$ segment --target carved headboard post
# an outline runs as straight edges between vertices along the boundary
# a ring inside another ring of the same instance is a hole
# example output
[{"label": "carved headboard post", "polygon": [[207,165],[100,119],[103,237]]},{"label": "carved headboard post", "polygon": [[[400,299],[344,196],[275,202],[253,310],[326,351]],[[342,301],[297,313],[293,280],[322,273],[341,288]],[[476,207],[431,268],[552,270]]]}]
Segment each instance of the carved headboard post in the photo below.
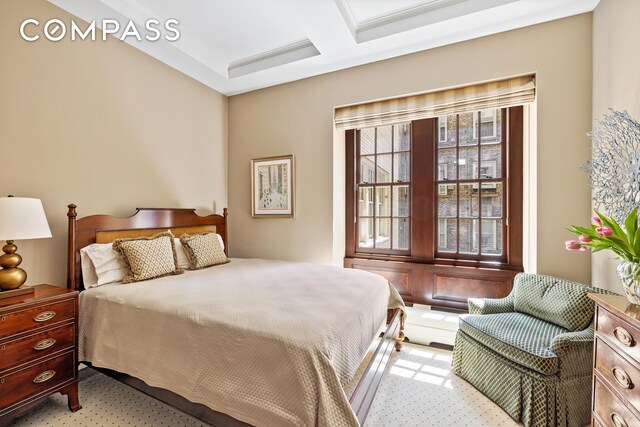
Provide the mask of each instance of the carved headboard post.
[{"label": "carved headboard post", "polygon": [[68,219],[68,253],[67,289],[77,289],[76,280],[76,251],[75,244],[76,222],[77,213],[75,204],[69,204],[67,213]]}]

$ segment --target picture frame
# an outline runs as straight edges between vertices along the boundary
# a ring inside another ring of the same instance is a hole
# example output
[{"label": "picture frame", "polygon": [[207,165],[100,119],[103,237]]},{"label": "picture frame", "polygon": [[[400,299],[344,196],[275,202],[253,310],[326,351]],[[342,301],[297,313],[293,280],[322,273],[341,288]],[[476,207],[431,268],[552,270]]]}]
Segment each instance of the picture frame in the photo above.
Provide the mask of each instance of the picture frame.
[{"label": "picture frame", "polygon": [[252,218],[294,218],[295,193],[294,160],[293,155],[251,159],[251,182]]}]

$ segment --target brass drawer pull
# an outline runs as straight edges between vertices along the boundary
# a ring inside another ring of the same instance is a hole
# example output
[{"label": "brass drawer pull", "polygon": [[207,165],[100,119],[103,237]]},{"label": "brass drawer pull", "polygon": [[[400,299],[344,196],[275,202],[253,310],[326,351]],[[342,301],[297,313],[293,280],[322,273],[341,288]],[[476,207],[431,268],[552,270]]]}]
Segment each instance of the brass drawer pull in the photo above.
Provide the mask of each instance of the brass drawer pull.
[{"label": "brass drawer pull", "polygon": [[55,312],[51,311],[44,311],[35,316],[33,320],[37,322],[44,322],[49,320],[53,318],[56,314]]},{"label": "brass drawer pull", "polygon": [[614,366],[611,371],[617,383],[622,387],[626,389],[629,389],[633,387],[633,384],[629,376],[622,368],[618,366]]},{"label": "brass drawer pull", "polygon": [[628,347],[630,347],[634,345],[634,341],[632,335],[625,329],[621,327],[616,327],[613,332],[614,335],[616,339],[624,345]]},{"label": "brass drawer pull", "polygon": [[47,338],[43,340],[42,340],[35,344],[34,349],[34,350],[39,351],[44,350],[52,346],[56,343],[56,340],[52,338]]},{"label": "brass drawer pull", "polygon": [[56,372],[52,370],[48,370],[40,374],[33,379],[33,383],[43,383],[49,380],[55,376]]},{"label": "brass drawer pull", "polygon": [[612,420],[615,427],[628,427],[628,425],[622,417],[618,414],[614,412],[610,416]]}]

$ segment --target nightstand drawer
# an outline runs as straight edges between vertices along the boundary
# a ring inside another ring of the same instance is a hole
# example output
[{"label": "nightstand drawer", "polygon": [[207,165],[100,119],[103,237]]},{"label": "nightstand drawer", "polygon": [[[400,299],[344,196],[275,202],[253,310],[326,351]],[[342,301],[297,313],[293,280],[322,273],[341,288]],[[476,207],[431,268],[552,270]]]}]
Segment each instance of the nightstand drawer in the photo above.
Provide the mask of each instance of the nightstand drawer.
[{"label": "nightstand drawer", "polygon": [[26,398],[35,396],[41,393],[44,393],[67,381],[74,379],[75,374],[74,357],[74,352],[69,352],[56,357],[12,373],[8,375],[0,377],[0,409],[8,407]]},{"label": "nightstand drawer", "polygon": [[640,331],[633,326],[598,306],[597,314],[596,332],[605,337],[619,350],[621,350],[630,356],[633,360],[640,360],[640,348],[638,342],[640,339]]},{"label": "nightstand drawer", "polygon": [[27,363],[33,360],[74,346],[75,328],[74,324],[66,324],[56,328],[15,340],[2,342],[0,345],[0,371],[16,365]]},{"label": "nightstand drawer", "polygon": [[7,337],[18,333],[45,326],[75,317],[75,300],[72,299],[53,303],[0,314],[0,336]]}]

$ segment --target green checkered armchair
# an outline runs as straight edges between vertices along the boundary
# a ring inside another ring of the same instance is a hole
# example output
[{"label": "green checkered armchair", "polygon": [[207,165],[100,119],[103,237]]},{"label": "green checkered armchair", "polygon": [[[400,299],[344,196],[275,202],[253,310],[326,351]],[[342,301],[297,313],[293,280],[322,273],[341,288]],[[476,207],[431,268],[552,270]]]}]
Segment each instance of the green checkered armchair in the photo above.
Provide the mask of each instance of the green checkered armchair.
[{"label": "green checkered armchair", "polygon": [[516,276],[512,292],[504,299],[468,299],[469,314],[461,316],[453,354],[453,370],[504,409],[511,417],[522,422],[526,426],[586,426],[590,420],[594,303],[586,293],[610,293],[602,289],[591,287],[546,275],[521,273]]}]

